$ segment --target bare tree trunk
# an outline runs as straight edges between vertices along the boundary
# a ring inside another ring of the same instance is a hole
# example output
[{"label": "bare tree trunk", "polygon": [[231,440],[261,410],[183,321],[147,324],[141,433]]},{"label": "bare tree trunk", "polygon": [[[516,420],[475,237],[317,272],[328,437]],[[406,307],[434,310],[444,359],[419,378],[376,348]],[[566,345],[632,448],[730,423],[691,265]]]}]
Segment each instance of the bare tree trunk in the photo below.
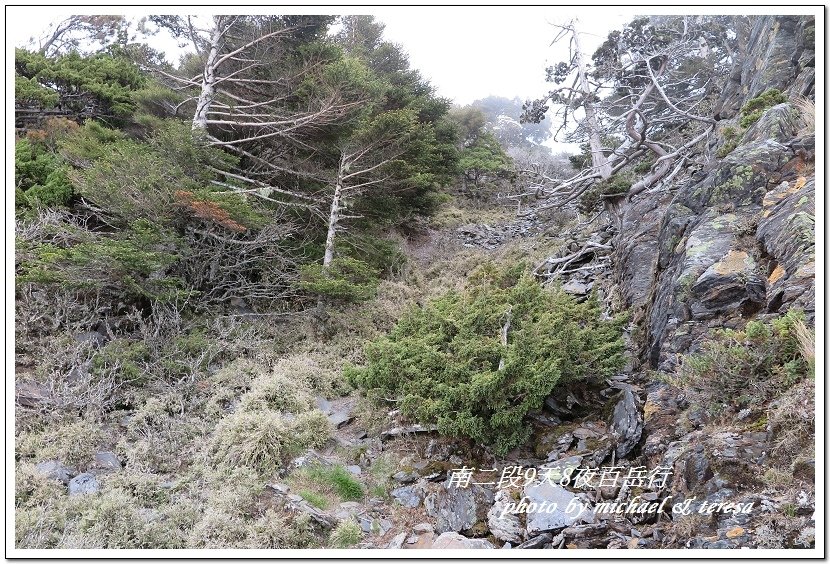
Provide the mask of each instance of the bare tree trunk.
[{"label": "bare tree trunk", "polygon": [[204,65],[203,80],[192,124],[192,129],[204,131],[207,127],[208,114],[214,99],[216,91],[216,70],[219,48],[219,44],[223,33],[220,23],[220,16],[213,16],[214,27],[211,33],[210,45]]},{"label": "bare tree trunk", "polygon": [[325,271],[332,261],[334,256],[334,242],[337,226],[340,216],[343,189],[342,183],[344,160],[341,156],[341,162],[335,187],[329,218],[328,230],[323,261],[323,270]]},{"label": "bare tree trunk", "polygon": [[600,130],[593,101],[594,94],[591,89],[587,77],[587,67],[582,49],[578,30],[575,21],[572,31],[574,42],[574,59],[577,66],[580,89],[584,97],[583,107],[585,114],[585,122],[590,144],[593,166],[603,179],[609,178],[612,174],[612,168],[602,149],[602,143],[600,135]]}]

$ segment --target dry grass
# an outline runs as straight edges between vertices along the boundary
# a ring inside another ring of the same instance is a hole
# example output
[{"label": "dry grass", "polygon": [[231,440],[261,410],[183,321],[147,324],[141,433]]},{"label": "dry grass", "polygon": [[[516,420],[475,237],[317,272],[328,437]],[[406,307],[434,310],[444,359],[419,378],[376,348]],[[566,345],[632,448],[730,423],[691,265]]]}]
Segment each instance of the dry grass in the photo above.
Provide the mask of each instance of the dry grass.
[{"label": "dry grass", "polygon": [[814,375],[815,367],[815,335],[813,331],[808,328],[802,320],[795,321],[794,327],[799,344],[801,353],[805,360],[809,365]]},{"label": "dry grass", "polygon": [[814,458],[815,422],[815,413],[814,382],[811,378],[801,382],[791,388],[776,400],[770,407],[768,413],[768,421],[773,434],[773,447],[771,453],[773,459],[788,464],[799,458]]},{"label": "dry grass", "polygon": [[791,99],[791,104],[799,111],[799,120],[800,126],[799,135],[807,135],[815,133],[816,111],[815,101],[801,96],[796,96]]}]

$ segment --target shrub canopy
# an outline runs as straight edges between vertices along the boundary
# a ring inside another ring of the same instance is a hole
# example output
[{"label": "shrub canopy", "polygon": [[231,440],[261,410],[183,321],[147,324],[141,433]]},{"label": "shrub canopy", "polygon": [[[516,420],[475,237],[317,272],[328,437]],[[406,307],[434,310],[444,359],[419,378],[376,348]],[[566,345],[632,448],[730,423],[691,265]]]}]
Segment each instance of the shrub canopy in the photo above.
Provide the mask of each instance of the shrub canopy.
[{"label": "shrub canopy", "polygon": [[599,302],[593,297],[581,304],[557,288],[542,288],[520,265],[504,272],[485,265],[474,275],[470,290],[462,293],[451,292],[421,308],[412,310],[400,320],[391,333],[367,346],[368,366],[347,369],[347,376],[375,397],[396,399],[403,414],[425,424],[436,424],[440,432],[448,435],[468,437],[493,448],[501,454],[523,443],[529,437],[529,428],[523,421],[528,412],[538,409],[556,385],[577,380],[609,376],[623,365],[622,318],[602,322]]}]

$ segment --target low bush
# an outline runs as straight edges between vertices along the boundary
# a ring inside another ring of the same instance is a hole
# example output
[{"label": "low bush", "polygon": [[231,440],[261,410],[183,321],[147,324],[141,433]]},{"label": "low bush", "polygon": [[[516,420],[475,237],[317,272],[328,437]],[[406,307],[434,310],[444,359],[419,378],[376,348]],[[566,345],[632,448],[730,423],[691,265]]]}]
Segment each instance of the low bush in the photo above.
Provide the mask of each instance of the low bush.
[{"label": "low bush", "polygon": [[769,89],[746,102],[741,109],[740,127],[748,128],[760,119],[766,110],[776,105],[783,103],[787,101],[787,97],[777,89]]},{"label": "low bush", "polygon": [[337,257],[332,260],[328,267],[324,269],[321,264],[313,264],[303,265],[300,270],[301,274],[299,286],[302,290],[326,299],[343,302],[359,302],[369,300],[375,296],[379,282],[378,272],[365,262],[349,257]]},{"label": "low bush", "polygon": [[210,449],[216,461],[225,467],[232,468],[239,466],[250,468],[263,475],[272,475],[283,467],[288,458],[300,454],[304,449],[318,447],[325,443],[331,436],[330,426],[324,414],[317,410],[290,417],[272,411],[236,412],[219,422],[215,430]]},{"label": "low bush", "polygon": [[680,369],[679,380],[689,389],[698,404],[716,414],[761,405],[774,399],[798,382],[811,375],[810,365],[803,352],[797,328],[804,318],[803,311],[791,310],[785,315],[766,323],[757,320],[749,322],[743,330],[718,330],[702,347],[700,353],[687,356]]},{"label": "low bush", "polygon": [[580,303],[557,288],[543,288],[519,265],[503,272],[485,264],[471,279],[471,288],[465,292],[452,292],[404,315],[389,335],[371,343],[365,348],[369,364],[364,368],[347,368],[347,378],[367,391],[374,399],[393,398],[404,415],[426,424],[434,424],[446,435],[469,437],[482,444],[493,446],[496,452],[502,454],[524,442],[530,433],[524,419],[531,410],[539,409],[554,387],[570,381],[609,376],[623,365],[622,318],[602,322],[600,306],[595,297]]},{"label": "low bush", "polygon": [[359,524],[351,518],[340,522],[330,534],[329,542],[331,547],[343,549],[352,547],[359,543],[362,538],[362,531]]},{"label": "low bush", "polygon": [[[626,174],[617,174],[609,178],[598,182],[583,193],[579,200],[579,211],[586,214],[598,211],[602,208],[603,197],[608,196],[625,194],[630,188],[633,182],[633,177]],[[646,171],[650,169],[650,164]]]}]

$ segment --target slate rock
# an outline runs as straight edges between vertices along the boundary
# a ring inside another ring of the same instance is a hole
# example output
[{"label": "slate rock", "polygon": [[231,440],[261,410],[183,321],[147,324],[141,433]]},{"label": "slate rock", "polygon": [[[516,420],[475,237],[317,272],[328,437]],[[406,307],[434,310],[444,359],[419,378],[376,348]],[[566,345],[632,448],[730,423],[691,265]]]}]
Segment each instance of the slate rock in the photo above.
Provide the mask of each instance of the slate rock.
[{"label": "slate rock", "polygon": [[616,445],[616,459],[625,458],[638,444],[642,435],[643,427],[643,417],[640,411],[639,402],[630,387],[626,387],[621,398],[615,406],[611,417],[610,430]]},{"label": "slate rock", "polygon": [[528,537],[534,536],[540,533],[561,529],[582,522],[592,520],[593,516],[590,508],[574,494],[562,487],[546,480],[541,482],[535,482],[525,487],[524,495],[527,500],[529,508],[531,503],[535,504],[534,511],[528,511],[526,527]]},{"label": "slate rock", "polygon": [[386,548],[389,549],[401,549],[407,537],[407,532],[402,532],[395,536],[389,543]]},{"label": "slate rock", "polygon": [[434,541],[432,547],[434,549],[495,549],[495,545],[484,539],[471,539],[454,532],[445,532],[438,536]]},{"label": "slate rock", "polygon": [[495,495],[495,502],[488,512],[487,517],[487,522],[489,530],[494,537],[500,540],[511,543],[520,543],[522,539],[523,531],[522,525],[519,517],[516,513],[504,512],[512,502],[506,490],[499,490]]},{"label": "slate rock", "polygon": [[123,469],[121,462],[115,453],[108,451],[102,451],[96,453],[94,457],[94,463],[95,467],[102,470],[115,471],[119,471]]},{"label": "slate rock", "polygon": [[416,485],[411,485],[394,489],[390,493],[393,499],[405,507],[414,508],[420,506],[424,496],[423,488]]},{"label": "slate rock", "polygon": [[551,533],[542,533],[520,544],[515,547],[517,549],[541,549],[551,542],[553,537]]},{"label": "slate rock", "polygon": [[68,482],[69,496],[83,495],[97,493],[100,489],[98,481],[92,474],[86,473],[82,473]]},{"label": "slate rock", "polygon": [[52,479],[60,481],[65,484],[68,484],[73,473],[72,471],[57,460],[49,460],[37,464],[35,468],[38,473],[49,479]]},{"label": "slate rock", "polygon": [[471,528],[478,522],[486,519],[486,513],[494,499],[492,492],[474,484],[465,488],[453,486],[449,486],[449,479],[424,498],[424,505],[428,516],[435,518],[435,530],[440,533],[465,531]]}]

